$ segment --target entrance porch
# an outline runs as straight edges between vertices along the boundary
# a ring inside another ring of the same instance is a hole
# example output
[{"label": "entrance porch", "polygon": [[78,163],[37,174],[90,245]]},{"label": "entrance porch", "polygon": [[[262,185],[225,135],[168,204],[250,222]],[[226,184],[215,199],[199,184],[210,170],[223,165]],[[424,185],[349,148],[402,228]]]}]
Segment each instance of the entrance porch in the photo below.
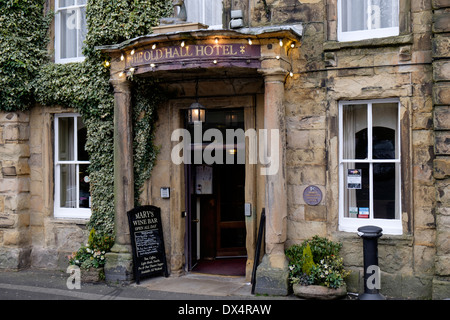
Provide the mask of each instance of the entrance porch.
[{"label": "entrance porch", "polygon": [[[131,268],[131,250],[126,214],[134,206],[132,149],[131,140],[133,133],[130,119],[132,111],[130,77],[151,77],[158,80],[160,86],[168,93],[169,99],[157,109],[158,118],[155,135],[155,144],[161,146],[156,165],[141,197],[144,203],[161,207],[167,254],[170,272],[179,275],[192,267],[194,233],[192,229],[193,212],[202,206],[192,206],[188,200],[190,181],[187,166],[173,163],[172,150],[180,142],[170,140],[174,130],[186,128],[185,112],[193,102],[197,101],[206,107],[206,118],[209,111],[243,110],[243,129],[264,130],[278,133],[264,145],[264,154],[270,156],[279,165],[275,171],[269,170],[270,164],[250,161],[252,155],[247,141],[245,145],[245,162],[243,170],[243,203],[252,209],[242,218],[245,228],[246,278],[250,279],[255,251],[257,231],[261,210],[265,207],[266,221],[263,262],[258,266],[256,293],[287,294],[287,263],[284,253],[284,243],[286,239],[287,198],[285,164],[284,83],[291,70],[291,51],[300,45],[301,28],[285,27],[243,29],[238,32],[229,30],[202,30],[171,32],[140,37],[120,44],[98,48],[111,56],[111,81],[115,94],[115,211],[116,242],[107,260],[105,269],[107,280],[131,281],[132,277]],[[170,187],[170,199],[161,198],[160,190],[164,187]],[[208,240],[200,235],[198,239],[200,249]],[[220,186],[226,185],[222,177]],[[220,245],[220,238],[214,245]],[[217,231],[212,237],[218,238]]]}]

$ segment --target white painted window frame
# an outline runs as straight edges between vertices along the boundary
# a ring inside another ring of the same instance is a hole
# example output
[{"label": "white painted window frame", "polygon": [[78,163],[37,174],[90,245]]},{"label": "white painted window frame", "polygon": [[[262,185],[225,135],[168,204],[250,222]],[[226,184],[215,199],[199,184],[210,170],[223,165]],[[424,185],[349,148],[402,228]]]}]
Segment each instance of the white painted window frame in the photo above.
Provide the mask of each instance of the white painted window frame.
[{"label": "white painted window frame", "polygon": [[[81,56],[72,58],[61,58],[61,32],[60,28],[61,22],[61,16],[60,11],[74,9],[77,15],[76,20],[81,22],[81,17],[79,16],[81,11],[79,9],[88,5],[86,4],[69,6],[60,8],[58,0],[54,0],[55,6],[55,63],[63,64],[66,63],[81,62],[85,60],[85,56]],[[79,29],[77,29],[77,40],[78,36]]]},{"label": "white painted window frame", "polygon": [[[76,182],[76,208],[65,208],[60,205],[60,189],[61,180],[60,182],[61,165],[66,164],[71,164],[76,166],[75,172],[79,173],[79,165],[86,164],[90,164],[90,161],[78,161],[78,143],[77,136],[78,128],[77,119],[81,115],[77,113],[64,113],[60,114],[55,114],[54,121],[54,169],[55,167],[54,174],[54,217],[57,218],[85,219],[89,219],[91,215],[91,208],[79,208],[79,176],[77,173],[75,178]],[[59,118],[73,118],[74,122],[74,141],[73,145],[74,149],[73,151],[75,160],[71,161],[59,161]]]},{"label": "white painted window frame", "polygon": [[[337,33],[338,41],[342,42],[357,41],[368,39],[377,38],[381,38],[399,35],[399,26],[389,28],[385,28],[371,29],[370,23],[368,26],[369,30],[349,31],[345,32],[341,31],[343,30],[342,6],[342,0],[337,0],[337,13],[338,27]],[[367,16],[366,19],[370,19]]]},{"label": "white painted window frame", "polygon": [[[374,100],[365,100],[339,101],[339,230],[347,232],[356,232],[359,227],[367,225],[375,225],[382,228],[384,234],[400,235],[403,233],[402,228],[402,212],[401,205],[402,201],[401,188],[401,167],[400,108],[401,107],[399,99],[378,99]],[[396,127],[397,135],[397,155],[395,159],[379,160],[381,159],[372,159],[372,105],[379,103],[397,103],[397,109],[398,115]],[[398,195],[396,202],[399,217],[395,219],[374,219],[373,214],[373,163],[393,163],[398,164],[399,176],[396,183],[396,191]],[[369,211],[370,213],[369,218],[359,218],[345,217],[344,198],[346,175],[344,171],[344,163],[369,163],[369,169],[370,175],[369,180],[370,200]],[[367,104],[367,120],[368,142],[368,159],[344,159],[344,146],[343,107],[346,105],[353,105],[356,104]]]}]

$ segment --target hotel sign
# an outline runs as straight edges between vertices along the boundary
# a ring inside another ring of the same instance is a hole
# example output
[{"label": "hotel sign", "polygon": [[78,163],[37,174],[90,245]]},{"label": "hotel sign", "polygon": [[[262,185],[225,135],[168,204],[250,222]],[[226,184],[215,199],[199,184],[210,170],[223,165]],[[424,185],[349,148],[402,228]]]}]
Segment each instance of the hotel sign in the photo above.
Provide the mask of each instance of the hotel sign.
[{"label": "hotel sign", "polygon": [[126,64],[126,68],[143,66],[162,67],[166,69],[169,64],[180,65],[210,63],[213,61],[219,64],[223,62],[233,63],[233,61],[238,64],[242,62],[253,65],[250,67],[255,67],[254,62],[259,63],[260,53],[260,45],[254,45],[244,44],[200,44],[181,46],[172,46],[156,48],[146,48],[136,49],[133,55],[127,53]]}]

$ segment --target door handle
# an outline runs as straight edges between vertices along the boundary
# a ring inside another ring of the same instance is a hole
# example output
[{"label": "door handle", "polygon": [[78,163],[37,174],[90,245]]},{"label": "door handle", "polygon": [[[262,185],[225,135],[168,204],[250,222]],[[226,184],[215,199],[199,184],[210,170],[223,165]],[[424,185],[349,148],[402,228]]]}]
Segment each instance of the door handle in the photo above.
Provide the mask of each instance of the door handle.
[{"label": "door handle", "polygon": [[198,223],[199,221],[199,219],[193,219],[190,221]]}]

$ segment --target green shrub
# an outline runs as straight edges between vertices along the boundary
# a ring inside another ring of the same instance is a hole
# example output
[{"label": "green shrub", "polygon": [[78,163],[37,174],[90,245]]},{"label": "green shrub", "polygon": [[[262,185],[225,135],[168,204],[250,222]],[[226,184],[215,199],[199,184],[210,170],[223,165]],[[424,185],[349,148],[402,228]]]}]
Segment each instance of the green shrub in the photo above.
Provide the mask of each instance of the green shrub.
[{"label": "green shrub", "polygon": [[85,246],[81,246],[78,250],[68,257],[70,265],[76,265],[83,269],[96,268],[103,267],[105,263],[105,254],[109,252],[114,243],[114,238],[108,235],[100,234],[96,233],[95,229],[92,229],[88,238],[88,242]]},{"label": "green shrub", "polygon": [[312,267],[310,275],[310,279],[311,283],[318,285],[325,286],[331,288],[338,288],[344,284],[344,280],[350,273],[350,271],[345,270],[343,266],[343,259],[335,255],[330,255],[319,261],[318,264]]},{"label": "green shrub", "polygon": [[343,259],[339,257],[339,252],[342,246],[341,243],[334,242],[322,237],[316,236],[305,241],[300,245],[294,245],[286,250],[286,256],[289,261],[289,279],[292,284],[313,285],[320,285],[332,288],[337,288],[343,285],[345,277],[351,272],[345,270],[343,266]]},{"label": "green shrub", "polygon": [[310,246],[308,243],[307,246],[303,249],[302,260],[303,261],[302,268],[302,272],[310,276],[312,268],[316,265],[315,264],[313,258],[313,257]]}]

